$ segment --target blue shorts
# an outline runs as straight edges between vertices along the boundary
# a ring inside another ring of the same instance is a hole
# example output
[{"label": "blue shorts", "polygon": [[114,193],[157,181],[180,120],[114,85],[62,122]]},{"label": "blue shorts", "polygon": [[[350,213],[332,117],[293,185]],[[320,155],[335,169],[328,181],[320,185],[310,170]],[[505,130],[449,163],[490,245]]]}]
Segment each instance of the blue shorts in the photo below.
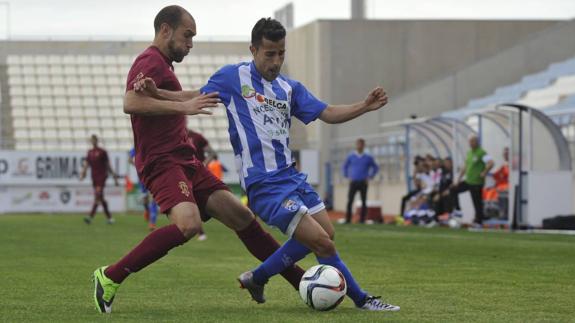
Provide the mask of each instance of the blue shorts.
[{"label": "blue shorts", "polygon": [[143,195],[148,193],[148,191],[144,184],[141,182],[139,182],[138,185],[140,189],[140,191],[142,194]]},{"label": "blue shorts", "polygon": [[313,215],[325,209],[325,205],[319,196],[311,186],[306,182],[307,176],[291,167],[277,175],[272,176],[252,184],[248,188],[248,195],[249,205],[252,211],[269,225],[278,228],[285,234],[291,236],[298,224],[304,214],[308,214]]}]

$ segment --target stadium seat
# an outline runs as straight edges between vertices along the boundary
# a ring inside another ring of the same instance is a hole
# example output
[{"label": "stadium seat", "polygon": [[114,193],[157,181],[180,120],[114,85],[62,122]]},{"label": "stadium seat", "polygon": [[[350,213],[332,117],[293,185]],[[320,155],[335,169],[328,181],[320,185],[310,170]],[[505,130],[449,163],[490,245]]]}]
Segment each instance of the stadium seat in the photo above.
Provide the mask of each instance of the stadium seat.
[{"label": "stadium seat", "polygon": [[80,98],[80,94],[72,96],[73,95],[68,94],[68,106],[71,108],[81,108],[82,106],[82,101]]},{"label": "stadium seat", "polygon": [[63,74],[67,76],[73,76],[77,74],[76,66],[74,65],[65,65],[63,70]]},{"label": "stadium seat", "polygon": [[74,144],[72,142],[66,141],[60,141],[59,144],[60,148],[64,151],[74,151]]},{"label": "stadium seat", "polygon": [[22,76],[16,75],[9,75],[8,82],[9,86],[13,86],[16,85],[20,86],[24,84],[24,79]]},{"label": "stadium seat", "polygon": [[106,65],[114,65],[118,64],[117,56],[115,55],[105,55],[103,58],[103,64]]},{"label": "stadium seat", "polygon": [[88,127],[87,122],[86,124],[86,119],[81,116],[77,116],[77,117],[70,118],[72,119],[72,128],[77,129],[87,129]]},{"label": "stadium seat", "polygon": [[20,65],[8,65],[7,73],[9,77],[18,76],[22,75],[23,74]]},{"label": "stadium seat", "polygon": [[62,76],[56,75],[52,75],[51,80],[51,84],[55,86],[59,86],[67,84],[66,83],[66,79]]},{"label": "stadium seat", "polygon": [[81,129],[74,129],[72,132],[72,139],[76,142],[85,142],[90,135],[86,130],[87,129],[83,129],[79,128]]},{"label": "stadium seat", "polygon": [[24,107],[20,106],[14,106],[12,102],[12,110],[11,108],[12,117],[25,117],[26,115],[26,110]]},{"label": "stadium seat", "polygon": [[56,97],[58,96],[65,97],[66,93],[66,89],[64,86],[60,85],[56,85],[52,87],[52,94]]},{"label": "stadium seat", "polygon": [[49,55],[48,58],[48,64],[52,66],[54,65],[61,64],[62,64],[62,56],[58,55]]},{"label": "stadium seat", "polygon": [[52,139],[44,142],[44,149],[48,151],[56,151],[61,150],[60,145],[56,139]]},{"label": "stadium seat", "polygon": [[51,74],[51,72],[50,68],[46,65],[39,65],[37,66],[36,67],[36,75],[45,75],[47,76]]},{"label": "stadium seat", "polygon": [[15,97],[11,97],[11,104],[13,108],[22,107],[24,107],[26,104],[25,100],[23,96],[13,96]]},{"label": "stadium seat", "polygon": [[50,96],[39,96],[39,106],[43,108],[52,108],[54,107],[54,103],[52,97]]},{"label": "stadium seat", "polygon": [[122,139],[132,139],[132,133],[128,129],[124,128],[117,130],[117,138]]},{"label": "stadium seat", "polygon": [[91,128],[95,128],[100,127],[100,121],[96,118],[87,118],[86,120],[85,118],[85,123],[86,127]]},{"label": "stadium seat", "polygon": [[14,116],[13,114],[12,124],[14,128],[18,129],[27,127],[27,120],[25,117],[19,116]]},{"label": "stadium seat", "polygon": [[66,87],[66,91],[70,102],[74,102],[75,105],[77,100],[77,102],[81,102],[81,101],[79,97],[81,94],[81,87],[77,86],[77,83],[75,83],[68,86]]},{"label": "stadium seat", "polygon": [[69,128],[61,128],[63,129],[58,129],[58,137],[62,140],[69,140],[73,137],[72,132]]},{"label": "stadium seat", "polygon": [[91,113],[96,107],[96,97],[92,96],[85,96],[83,97],[82,98],[82,106],[88,111],[84,114],[87,116],[94,117],[98,115],[96,112]]},{"label": "stadium seat", "polygon": [[43,139],[43,131],[39,128],[34,128],[29,130],[29,138],[33,140]]},{"label": "stadium seat", "polygon": [[67,117],[67,115],[63,116],[59,116],[56,120],[57,127],[60,129],[67,129],[71,128],[71,123],[70,118]]},{"label": "stadium seat", "polygon": [[17,141],[16,144],[16,150],[24,151],[28,151],[31,150],[30,142],[28,141]]},{"label": "stadium seat", "polygon": [[85,73],[81,72],[83,73],[79,73],[78,82],[79,85],[86,88],[92,88],[93,84],[92,77],[90,73]]},{"label": "stadium seat", "polygon": [[24,95],[24,89],[22,86],[16,85],[12,85],[14,86],[10,86],[9,89],[10,96],[19,96]]},{"label": "stadium seat", "polygon": [[26,106],[29,107],[36,107],[40,105],[38,97],[34,96],[28,92],[29,93],[25,94],[29,96],[25,97]]},{"label": "stadium seat", "polygon": [[44,143],[40,141],[36,140],[32,140],[30,143],[30,147],[29,149],[33,151],[40,151],[45,150]]},{"label": "stadium seat", "polygon": [[108,108],[100,108],[98,112],[99,114],[100,112],[100,126],[103,128],[116,128],[116,126],[114,122],[114,118],[113,118],[111,113],[107,114],[109,115],[104,115],[103,116],[102,111],[106,111],[110,112],[110,109]]},{"label": "stadium seat", "polygon": [[36,75],[36,70],[34,66],[35,65],[23,65],[21,69],[21,74],[26,76],[26,75],[30,76],[32,75]]},{"label": "stadium seat", "polygon": [[22,128],[18,129],[15,129],[14,133],[14,137],[18,140],[26,140],[30,138],[27,128]]},{"label": "stadium seat", "polygon": [[[112,106],[112,102],[110,98],[103,93],[107,93],[107,88],[102,88],[98,87],[97,89],[96,87],[96,104],[99,108],[101,107],[105,107],[107,108]],[[100,93],[98,92],[103,91]]]},{"label": "stadium seat", "polygon": [[64,67],[61,65],[51,65],[50,68],[50,74],[53,76],[61,76],[65,74],[64,71]]},{"label": "stadium seat", "polygon": [[21,59],[20,55],[8,55],[6,59],[7,65],[16,65],[21,64]]},{"label": "stadium seat", "polygon": [[43,132],[43,138],[46,139],[50,140],[57,139],[58,137],[58,133],[56,129],[44,129]]},{"label": "stadium seat", "polygon": [[55,96],[54,101],[54,105],[56,108],[56,115],[59,116],[68,116],[68,110],[67,105],[68,107],[68,101],[65,96]]},{"label": "stadium seat", "polygon": [[[50,106],[41,106],[40,109],[40,115],[44,118],[52,118],[56,116],[55,109],[54,107]],[[42,100],[50,100],[51,102],[51,98],[42,98]]]},{"label": "stadium seat", "polygon": [[45,66],[49,64],[49,60],[48,56],[44,55],[37,55],[33,57],[34,60],[34,64],[37,66]]}]

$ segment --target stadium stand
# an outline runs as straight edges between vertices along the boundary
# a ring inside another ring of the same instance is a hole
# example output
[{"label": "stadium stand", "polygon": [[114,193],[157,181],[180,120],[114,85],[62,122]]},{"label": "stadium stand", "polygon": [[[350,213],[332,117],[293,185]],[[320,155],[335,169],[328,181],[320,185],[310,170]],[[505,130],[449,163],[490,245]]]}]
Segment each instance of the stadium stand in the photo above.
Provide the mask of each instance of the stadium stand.
[{"label": "stadium stand", "polygon": [[558,104],[568,96],[575,93],[575,57],[564,61],[552,64],[545,70],[541,72],[524,76],[519,82],[509,85],[497,88],[494,93],[485,97],[470,100],[463,109],[475,109],[506,102],[515,102],[542,109]]},{"label": "stadium stand", "polygon": [[[50,150],[59,148],[65,150],[87,150],[89,145],[88,138],[90,134],[98,134],[106,147],[110,150],[128,150],[133,144],[129,115],[123,114],[123,96],[126,76],[134,57],[125,55],[10,55],[6,59],[11,117],[15,150]],[[175,69],[184,88],[197,88],[204,84],[210,75],[223,65],[251,59],[252,58],[232,55],[202,55],[176,65]],[[216,109],[213,117],[189,118],[188,126],[210,138],[213,148],[219,151],[232,151],[227,138],[227,121],[224,109]]]}]

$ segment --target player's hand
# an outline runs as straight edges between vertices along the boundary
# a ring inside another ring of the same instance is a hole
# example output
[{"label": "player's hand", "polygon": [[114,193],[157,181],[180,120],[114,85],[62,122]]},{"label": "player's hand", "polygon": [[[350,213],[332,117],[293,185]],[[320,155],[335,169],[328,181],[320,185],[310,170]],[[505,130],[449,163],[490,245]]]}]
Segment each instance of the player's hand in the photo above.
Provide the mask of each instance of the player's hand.
[{"label": "player's hand", "polygon": [[199,96],[187,101],[181,102],[182,106],[182,112],[188,115],[205,114],[210,115],[214,113],[208,108],[216,108],[221,101],[219,98],[219,92],[214,92],[206,94],[202,94]]},{"label": "player's hand", "polygon": [[364,101],[367,111],[372,111],[377,110],[387,104],[388,100],[387,94],[386,93],[382,87],[377,87],[370,92],[367,97]]},{"label": "player's hand", "polygon": [[141,74],[136,78],[136,80],[133,85],[134,87],[134,91],[145,95],[153,97],[157,97],[158,95],[158,89],[153,79],[152,78],[140,76]]}]

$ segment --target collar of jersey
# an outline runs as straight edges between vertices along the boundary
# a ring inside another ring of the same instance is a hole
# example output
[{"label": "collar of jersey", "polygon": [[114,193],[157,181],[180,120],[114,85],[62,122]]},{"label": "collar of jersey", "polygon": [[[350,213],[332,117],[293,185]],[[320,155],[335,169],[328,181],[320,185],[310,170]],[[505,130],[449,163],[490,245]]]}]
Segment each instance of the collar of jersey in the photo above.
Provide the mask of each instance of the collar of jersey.
[{"label": "collar of jersey", "polygon": [[[273,82],[274,81],[269,81],[264,78],[263,77],[259,72],[256,67],[254,62],[253,59],[250,63],[250,70],[253,75],[259,80],[263,83],[261,84],[267,83],[272,84]],[[280,77],[279,74],[278,77],[276,79]]]}]

